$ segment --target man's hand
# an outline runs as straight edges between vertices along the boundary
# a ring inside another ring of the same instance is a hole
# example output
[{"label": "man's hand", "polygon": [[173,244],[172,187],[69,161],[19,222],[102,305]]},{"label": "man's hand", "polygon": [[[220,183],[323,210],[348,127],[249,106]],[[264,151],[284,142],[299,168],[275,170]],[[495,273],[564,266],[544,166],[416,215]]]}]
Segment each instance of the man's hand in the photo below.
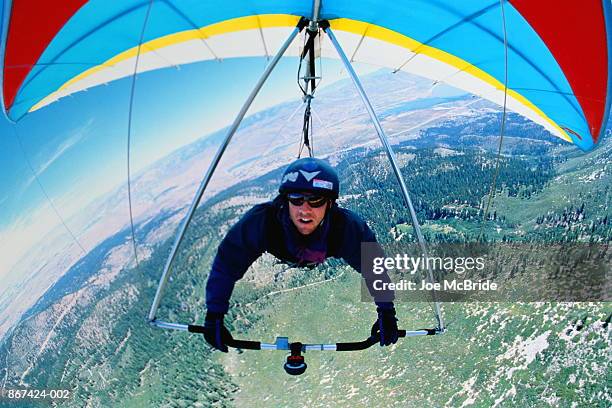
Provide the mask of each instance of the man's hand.
[{"label": "man's hand", "polygon": [[228,349],[226,342],[232,338],[230,333],[224,325],[223,319],[224,315],[223,313],[207,312],[205,319],[205,331],[204,336],[206,341],[214,348],[227,353]]},{"label": "man's hand", "polygon": [[378,318],[372,328],[372,336],[378,332],[380,333],[380,346],[387,346],[396,343],[398,339],[398,331],[397,320],[395,316],[395,310],[393,307],[385,309],[379,307],[377,308]]}]

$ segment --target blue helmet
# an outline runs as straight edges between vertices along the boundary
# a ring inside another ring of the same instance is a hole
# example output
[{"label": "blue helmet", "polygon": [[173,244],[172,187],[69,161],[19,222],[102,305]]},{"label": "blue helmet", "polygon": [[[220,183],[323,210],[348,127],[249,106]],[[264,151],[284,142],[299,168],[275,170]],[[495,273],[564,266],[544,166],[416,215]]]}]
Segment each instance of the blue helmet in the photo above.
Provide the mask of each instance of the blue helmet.
[{"label": "blue helmet", "polygon": [[296,160],[287,167],[283,175],[279,189],[280,194],[305,191],[319,194],[332,199],[338,198],[339,192],[339,179],[337,173],[329,164],[322,160],[308,157]]}]

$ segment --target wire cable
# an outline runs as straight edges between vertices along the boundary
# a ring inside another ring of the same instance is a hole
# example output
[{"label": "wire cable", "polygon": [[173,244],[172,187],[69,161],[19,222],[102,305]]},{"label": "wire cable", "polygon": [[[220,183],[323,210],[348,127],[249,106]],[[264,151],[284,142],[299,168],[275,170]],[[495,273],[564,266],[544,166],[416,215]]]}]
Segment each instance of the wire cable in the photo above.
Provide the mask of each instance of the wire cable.
[{"label": "wire cable", "polygon": [[68,226],[66,222],[53,202],[50,197],[39,178],[37,173],[34,168],[27,156],[25,149],[16,129],[16,125],[14,125],[10,127],[12,128],[16,139],[25,160],[29,168],[33,175],[34,179],[54,212],[59,219],[61,223],[76,244],[80,249],[84,255],[88,254],[71,229]]},{"label": "wire cable", "polygon": [[508,72],[508,46],[506,24],[504,6],[504,0],[500,0],[500,4],[504,37],[504,65],[505,69],[504,76],[504,95],[502,117],[500,128],[500,134],[497,154],[496,159],[496,166],[490,186],[487,203],[484,211],[479,234],[477,241],[480,242],[483,238],[484,228],[491,204],[495,194],[496,184],[500,169],[501,154],[505,130],[507,111]]},{"label": "wire cable", "polygon": [[[320,81],[320,77],[316,77],[316,68],[315,41],[319,38],[319,48],[321,43],[321,28],[314,31],[308,30],[304,40],[302,51],[301,50],[297,74],[297,83],[303,95],[303,100],[306,105],[304,112],[302,132],[302,140],[299,147],[297,158],[300,158],[305,146],[308,150],[309,157],[314,157],[314,150],[312,134],[311,102],[314,97],[314,93]],[[304,76],[300,76],[302,72],[302,64],[307,57],[308,63]],[[321,61],[319,57],[319,68],[321,68]],[[302,87],[302,79],[305,82]]]},{"label": "wire cable", "polygon": [[153,0],[150,0],[149,3],[141,31],[132,78],[129,102],[127,138],[127,179],[128,201],[130,225],[134,258],[137,266],[139,266],[139,261],[138,257],[134,223],[131,184],[131,162],[130,158],[131,150],[132,122],[133,105],[135,92],[136,78],[140,55],[146,27],[150,14],[153,2]]}]

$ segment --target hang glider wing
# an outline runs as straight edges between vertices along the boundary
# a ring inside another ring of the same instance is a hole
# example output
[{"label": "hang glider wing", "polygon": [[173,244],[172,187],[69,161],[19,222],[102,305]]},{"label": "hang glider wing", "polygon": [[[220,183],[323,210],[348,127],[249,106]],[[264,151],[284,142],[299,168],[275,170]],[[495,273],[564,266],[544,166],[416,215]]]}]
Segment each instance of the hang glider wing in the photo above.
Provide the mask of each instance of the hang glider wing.
[{"label": "hang glider wing", "polygon": [[[323,0],[319,17],[329,20],[339,40],[352,60],[408,71],[460,88],[501,105],[505,96],[508,108],[542,125],[553,134],[588,150],[593,147],[604,130],[610,104],[610,1],[570,2],[515,0],[501,2],[496,0],[448,1],[412,0],[393,2],[382,0]],[[111,2],[104,0],[51,2],[43,0],[14,0],[5,20],[8,24],[3,46],[2,99],[8,118],[15,120],[65,97],[95,86],[130,77],[134,74],[201,61],[274,54],[302,15],[308,17],[313,9],[309,2],[296,0],[206,1],[191,0],[171,1],[126,0]],[[323,42],[321,52],[323,57],[338,58],[330,43]],[[286,55],[298,56],[300,44],[296,43]]]}]

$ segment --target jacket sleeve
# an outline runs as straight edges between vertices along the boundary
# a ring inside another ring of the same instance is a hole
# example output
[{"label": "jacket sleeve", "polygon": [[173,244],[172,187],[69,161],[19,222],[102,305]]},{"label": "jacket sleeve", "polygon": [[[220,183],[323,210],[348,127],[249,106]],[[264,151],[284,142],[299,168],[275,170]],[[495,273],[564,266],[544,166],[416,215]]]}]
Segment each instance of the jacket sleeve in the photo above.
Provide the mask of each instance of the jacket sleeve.
[{"label": "jacket sleeve", "polygon": [[245,214],[228,232],[220,244],[217,251],[206,286],[206,303],[208,311],[220,313],[227,313],[229,306],[229,301],[236,282],[243,277],[249,267],[265,250],[266,213],[267,207],[263,204],[254,207]]},{"label": "jacket sleeve", "polygon": [[[374,282],[378,280],[387,283],[392,282],[386,271],[381,274],[374,274],[372,266],[373,258],[378,257],[385,257],[384,251],[377,241],[375,234],[361,218],[348,210],[344,210],[346,219],[341,256],[352,268],[361,273],[369,293],[375,301],[376,305],[382,309],[388,309],[393,308],[394,291],[390,290],[374,290]],[[373,243],[368,245],[368,253],[362,253],[362,243]]]}]

